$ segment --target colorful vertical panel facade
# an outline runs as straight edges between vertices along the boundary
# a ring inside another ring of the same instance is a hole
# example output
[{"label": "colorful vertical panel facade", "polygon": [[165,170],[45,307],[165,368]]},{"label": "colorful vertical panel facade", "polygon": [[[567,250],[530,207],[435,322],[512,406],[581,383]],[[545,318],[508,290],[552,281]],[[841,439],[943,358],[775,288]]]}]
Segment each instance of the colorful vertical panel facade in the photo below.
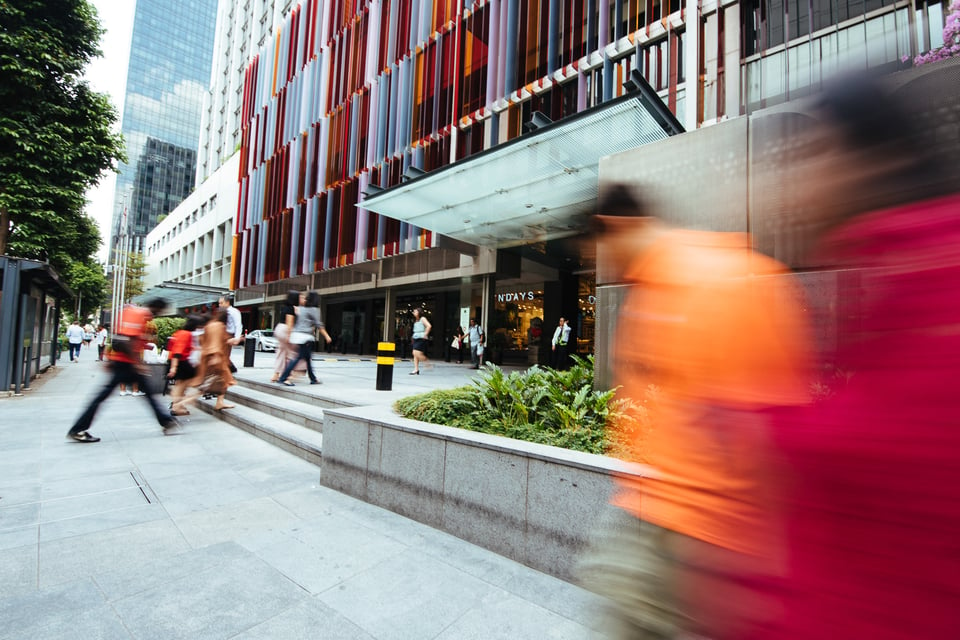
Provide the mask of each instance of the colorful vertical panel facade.
[{"label": "colorful vertical panel facade", "polygon": [[[430,247],[436,242],[431,232],[366,211],[361,205],[369,186],[386,188],[400,183],[411,168],[431,171],[518,136],[534,110],[557,120],[624,93],[622,86],[633,65],[631,56],[612,61],[604,50],[624,30],[638,25],[637,2],[614,0],[493,0],[467,3],[455,0],[373,0],[352,2],[307,0],[296,9],[246,70],[241,119],[243,126],[238,213],[236,217],[232,287],[241,288]],[[599,60],[585,64],[590,51]]]},{"label": "colorful vertical panel facade", "polygon": [[429,231],[364,210],[365,192],[397,185],[414,169],[428,172],[514,139],[535,111],[557,121],[621,95],[632,71],[640,72],[687,128],[744,114],[806,93],[839,66],[832,44],[839,38],[864,55],[842,57],[849,65],[865,67],[899,63],[900,58],[915,51],[907,18],[913,0],[877,0],[869,13],[861,0],[837,0],[843,10],[829,16],[830,28],[816,32],[817,0],[748,0],[720,4],[672,0],[305,0],[287,19],[247,69],[242,104],[242,153],[232,286],[241,288],[431,247],[437,241]]}]

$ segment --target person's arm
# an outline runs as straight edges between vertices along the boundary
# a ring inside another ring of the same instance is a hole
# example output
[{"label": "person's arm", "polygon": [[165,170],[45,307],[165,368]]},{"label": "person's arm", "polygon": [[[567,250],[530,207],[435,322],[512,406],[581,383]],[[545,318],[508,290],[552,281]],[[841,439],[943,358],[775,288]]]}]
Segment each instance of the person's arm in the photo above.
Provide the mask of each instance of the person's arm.
[{"label": "person's arm", "polygon": [[431,331],[432,327],[431,323],[425,318],[421,317],[420,319],[424,326],[424,339],[426,339]]}]

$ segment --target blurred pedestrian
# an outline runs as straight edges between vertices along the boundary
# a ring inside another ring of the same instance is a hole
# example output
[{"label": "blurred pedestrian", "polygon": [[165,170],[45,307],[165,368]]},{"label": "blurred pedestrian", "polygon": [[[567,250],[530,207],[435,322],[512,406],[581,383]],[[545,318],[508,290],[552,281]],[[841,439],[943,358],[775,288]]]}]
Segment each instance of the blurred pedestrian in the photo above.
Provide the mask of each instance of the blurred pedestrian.
[{"label": "blurred pedestrian", "polygon": [[189,382],[196,378],[197,372],[191,361],[191,356],[193,349],[193,332],[202,327],[206,320],[200,315],[191,314],[186,320],[182,328],[176,331],[171,337],[168,349],[168,355],[169,369],[167,375],[169,379],[176,381],[171,396],[170,410],[172,415],[186,415],[191,412],[180,404],[184,397]]},{"label": "blurred pedestrian", "polygon": [[78,362],[81,348],[84,338],[84,332],[80,325],[79,320],[75,320],[67,327],[66,336],[68,341],[70,358],[70,362]]},{"label": "blurred pedestrian", "polygon": [[428,340],[432,325],[423,315],[423,309],[420,307],[415,307],[412,312],[414,321],[412,329],[412,348],[414,367],[409,375],[419,375],[421,364],[427,362],[426,352],[429,344]]},{"label": "blurred pedestrian", "polygon": [[[166,307],[166,301],[160,298],[156,298],[149,301],[146,308],[130,305],[124,307],[118,329],[113,341],[110,356],[111,378],[70,429],[67,436],[79,442],[92,443],[101,440],[89,433],[89,428],[100,405],[118,384],[138,384],[140,389],[149,389],[146,380],[146,373],[141,362],[149,321]],[[154,396],[145,393],[158,422],[165,432],[179,425],[175,418],[168,413]]]},{"label": "blurred pedestrian", "polygon": [[782,639],[867,638],[874,640],[960,638],[960,463],[959,395],[955,386],[960,376],[960,197],[956,177],[944,171],[912,128],[912,115],[867,79],[847,77],[826,89],[809,113],[814,123],[806,140],[811,151],[790,176],[804,187],[803,229],[818,239],[816,265],[841,270],[839,298],[852,311],[841,316],[835,365],[848,373],[848,380],[813,408],[784,415],[776,434],[792,469],[789,515],[790,566]]},{"label": "blurred pedestrian", "polygon": [[95,336],[94,330],[92,326],[88,323],[83,326],[83,345],[89,348]]},{"label": "blurred pedestrian", "polygon": [[241,312],[233,305],[234,300],[233,296],[228,295],[224,295],[219,298],[218,304],[220,308],[224,310],[226,314],[224,323],[227,337],[225,345],[225,355],[230,373],[236,373],[237,370],[231,359],[232,351],[235,346],[241,344],[244,339],[244,335]]},{"label": "blurred pedestrian", "polygon": [[605,531],[583,566],[584,585],[608,597],[613,609],[604,615],[614,638],[701,638],[736,640],[764,637],[778,618],[778,606],[769,589],[784,572],[783,543],[768,411],[773,407],[807,402],[809,343],[796,285],[785,266],[752,251],[746,234],[671,229],[644,215],[649,213],[625,185],[614,185],[603,192],[596,221],[602,233],[597,252],[630,288],[617,319],[616,381],[625,396],[641,404],[650,385],[659,389],[653,427],[622,432],[629,441],[632,461],[649,465],[643,477],[620,475],[613,503],[637,520],[633,526]]},{"label": "blurred pedestrian", "polygon": [[322,321],[319,309],[319,295],[314,291],[300,294],[300,305],[294,309],[296,317],[293,329],[290,335],[290,342],[298,347],[299,351],[296,359],[289,362],[278,380],[280,384],[287,386],[296,386],[287,379],[300,361],[305,362],[307,373],[311,384],[321,384],[314,372],[312,365],[312,355],[314,350],[315,336],[315,330],[318,329],[328,345],[332,340]]},{"label": "blurred pedestrian", "polygon": [[98,361],[103,361],[108,335],[107,329],[101,323],[97,329],[94,340],[98,350]]},{"label": "blurred pedestrian", "polygon": [[231,337],[226,330],[226,323],[228,316],[226,308],[220,307],[213,310],[201,336],[201,360],[196,379],[189,386],[198,386],[204,394],[215,396],[216,400],[214,409],[218,411],[234,408],[234,405],[225,402],[225,396],[227,389],[235,383],[229,364],[229,355]]},{"label": "blurred pedestrian", "polygon": [[484,332],[475,318],[471,318],[469,324],[467,335],[471,354],[472,369],[479,369],[482,358],[482,345],[484,341]]},{"label": "blurred pedestrian", "polygon": [[451,358],[456,357],[459,364],[463,364],[463,352],[464,346],[463,342],[464,338],[464,334],[462,326],[458,326],[454,332],[451,344],[451,349],[456,352],[453,353]]},{"label": "blurred pedestrian", "polygon": [[[299,347],[290,343],[290,335],[294,326],[296,317],[295,308],[300,302],[300,293],[295,290],[289,290],[281,308],[279,321],[274,329],[274,336],[278,342],[275,355],[274,372],[270,382],[277,382],[289,363],[297,359],[299,352]],[[300,361],[296,364],[293,373],[306,373],[306,362]]]}]

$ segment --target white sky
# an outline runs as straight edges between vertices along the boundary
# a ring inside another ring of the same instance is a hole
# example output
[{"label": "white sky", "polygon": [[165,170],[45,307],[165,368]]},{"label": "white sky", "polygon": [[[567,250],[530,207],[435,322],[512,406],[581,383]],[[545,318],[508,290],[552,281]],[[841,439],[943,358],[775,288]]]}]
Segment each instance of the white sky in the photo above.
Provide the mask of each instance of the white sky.
[{"label": "white sky", "polygon": [[[88,0],[96,7],[102,26],[107,30],[100,43],[103,57],[96,59],[88,66],[85,76],[95,90],[109,95],[119,115],[114,129],[119,132],[121,123],[133,22],[136,4],[135,0]],[[116,174],[109,172],[102,177],[100,183],[87,193],[87,213],[95,219],[100,227],[102,243],[98,257],[101,262],[106,261],[109,240],[107,236],[113,212],[113,199]]]}]

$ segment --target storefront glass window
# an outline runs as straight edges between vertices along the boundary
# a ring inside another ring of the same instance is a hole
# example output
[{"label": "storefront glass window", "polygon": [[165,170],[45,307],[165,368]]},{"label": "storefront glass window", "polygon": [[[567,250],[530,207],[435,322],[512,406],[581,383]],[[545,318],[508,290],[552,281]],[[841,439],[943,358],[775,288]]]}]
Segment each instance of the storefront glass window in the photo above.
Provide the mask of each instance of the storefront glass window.
[{"label": "storefront glass window", "polygon": [[579,313],[574,326],[576,333],[576,353],[581,356],[585,356],[594,353],[596,288],[595,277],[581,276],[579,281],[578,300]]},{"label": "storefront glass window", "polygon": [[490,340],[491,349],[502,346],[506,358],[528,359],[530,347],[538,348],[543,330],[543,285],[533,285],[524,287],[511,287],[497,290],[495,301],[494,318],[491,329],[496,336],[491,335]]}]

